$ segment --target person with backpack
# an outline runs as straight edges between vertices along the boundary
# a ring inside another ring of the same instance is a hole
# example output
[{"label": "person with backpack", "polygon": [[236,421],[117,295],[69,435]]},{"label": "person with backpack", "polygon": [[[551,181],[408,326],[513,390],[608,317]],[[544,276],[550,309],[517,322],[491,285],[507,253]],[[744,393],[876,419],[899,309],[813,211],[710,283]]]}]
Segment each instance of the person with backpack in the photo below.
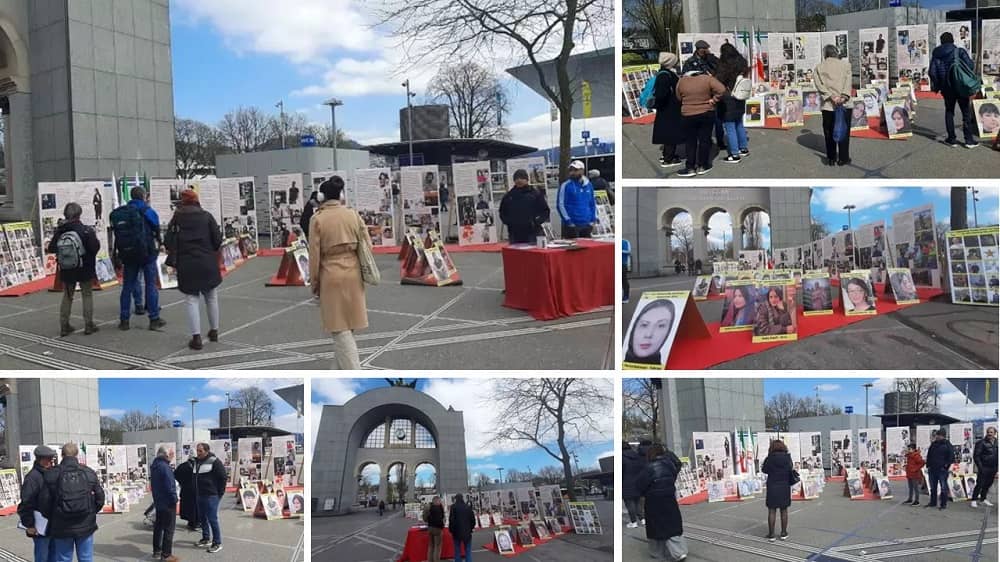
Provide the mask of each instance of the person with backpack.
[{"label": "person with backpack", "polygon": [[715,78],[726,87],[727,91],[720,99],[722,121],[726,136],[726,144],[728,151],[728,155],[723,162],[732,163],[740,163],[744,157],[749,156],[748,141],[748,136],[743,123],[746,101],[751,95],[751,82],[747,77],[749,73],[749,66],[746,58],[732,45],[727,43],[720,48],[720,59],[716,69]]},{"label": "person with backpack", "polygon": [[130,193],[131,199],[127,204],[112,211],[110,221],[114,235],[114,243],[116,256],[123,265],[123,284],[120,297],[120,330],[130,330],[130,322],[132,297],[141,270],[145,283],[145,309],[149,317],[149,330],[158,330],[167,324],[160,318],[157,286],[154,280],[158,277],[157,262],[161,240],[158,214],[147,204],[145,189],[137,186],[132,188]]},{"label": "person with backpack", "polygon": [[156,456],[150,465],[150,486],[155,508],[155,519],[153,535],[153,560],[161,559],[165,562],[175,562],[179,559],[172,554],[172,549],[176,518],[176,510],[178,497],[174,473],[170,466],[166,447],[159,447]]},{"label": "person with backpack", "polygon": [[47,530],[43,535],[36,526],[39,522],[36,517],[36,512],[47,518],[51,518],[50,506],[41,501],[43,496],[44,484],[44,475],[53,468],[56,454],[54,450],[41,444],[35,448],[33,453],[35,460],[31,470],[24,476],[17,511],[21,526],[25,529],[25,535],[33,540],[34,562],[48,562],[54,559],[54,548]]},{"label": "person with backpack", "polygon": [[652,135],[652,143],[662,145],[659,164],[662,169],[682,165],[682,160],[676,155],[676,146],[685,144],[685,139],[682,133],[681,116],[681,104],[676,95],[676,90],[679,78],[676,72],[678,57],[673,53],[661,52],[658,57],[660,69],[647,85],[649,92],[645,106],[656,111]]},{"label": "person with backpack", "polygon": [[77,330],[69,323],[76,287],[79,283],[82,299],[83,315],[85,323],[85,336],[98,332],[98,326],[94,323],[93,310],[93,287],[96,276],[96,256],[100,248],[100,243],[93,228],[83,224],[80,219],[82,214],[82,208],[77,202],[69,202],[64,209],[64,219],[55,232],[47,249],[48,253],[55,254],[58,265],[59,277],[63,287],[63,296],[60,308],[60,334],[63,338]]},{"label": "person with backpack", "polygon": [[103,509],[105,502],[105,493],[100,481],[93,469],[79,463],[78,459],[79,447],[74,443],[67,443],[62,448],[62,459],[59,466],[44,473],[45,494],[50,506],[50,516],[48,524],[48,535],[52,538],[55,561],[72,561],[75,552],[78,560],[93,560],[94,534],[98,529],[96,515]]},{"label": "person with backpack", "polygon": [[824,60],[814,69],[814,82],[822,101],[821,108],[828,166],[842,166],[850,164],[850,136],[849,131],[838,141],[834,136],[837,113],[844,111],[852,92],[852,72],[850,62],[846,59],[841,59],[839,51],[835,45],[826,45],[823,49]]},{"label": "person with backpack", "polygon": [[[979,90],[981,82],[974,74],[975,65],[966,50],[955,45],[954,38],[950,31],[940,35],[940,44],[933,50],[928,72],[932,91],[941,94],[944,99],[946,136],[943,143],[951,147],[963,146],[969,149],[976,148],[979,144],[975,138],[977,131],[972,119],[971,99]],[[956,103],[961,111],[964,136],[964,145],[957,140],[954,121]]]},{"label": "person with backpack", "polygon": [[193,467],[193,476],[197,499],[198,510],[201,520],[202,539],[195,545],[199,547],[208,547],[207,553],[216,553],[222,550],[222,540],[221,527],[218,514],[219,504],[226,491],[227,473],[223,462],[212,453],[208,444],[203,442],[196,445],[196,456]]},{"label": "person with backpack", "polygon": [[194,190],[187,189],[181,192],[180,202],[168,226],[165,241],[169,261],[173,262],[177,273],[178,288],[185,298],[191,335],[188,347],[194,350],[202,350],[200,298],[204,297],[210,326],[208,341],[218,342],[219,310],[217,288],[222,282],[218,257],[222,242],[221,231],[212,214],[201,208],[198,196]]}]

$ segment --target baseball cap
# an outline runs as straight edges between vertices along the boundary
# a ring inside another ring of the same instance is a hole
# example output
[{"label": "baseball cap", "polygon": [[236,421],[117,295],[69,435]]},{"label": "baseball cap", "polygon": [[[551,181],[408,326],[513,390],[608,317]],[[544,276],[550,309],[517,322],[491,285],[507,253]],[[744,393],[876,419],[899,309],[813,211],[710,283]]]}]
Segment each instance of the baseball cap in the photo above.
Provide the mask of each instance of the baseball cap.
[{"label": "baseball cap", "polygon": [[584,163],[583,162],[578,160],[574,160],[569,164],[569,168],[572,169],[576,169],[583,170],[586,168]]}]

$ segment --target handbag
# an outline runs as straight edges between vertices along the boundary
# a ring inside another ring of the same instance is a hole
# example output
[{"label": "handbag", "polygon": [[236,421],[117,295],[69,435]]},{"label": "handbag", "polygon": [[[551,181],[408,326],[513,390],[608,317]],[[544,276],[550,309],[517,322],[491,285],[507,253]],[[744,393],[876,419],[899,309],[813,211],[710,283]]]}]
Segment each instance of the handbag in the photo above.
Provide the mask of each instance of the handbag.
[{"label": "handbag", "polygon": [[849,134],[849,131],[846,114],[846,109],[844,105],[840,105],[835,108],[835,118],[832,136],[833,140],[838,143],[843,142]]},{"label": "handbag", "polygon": [[799,473],[795,470],[793,469],[790,474],[789,480],[789,484],[792,486],[800,482],[800,478]]},{"label": "handbag", "polygon": [[364,222],[359,219],[358,243],[356,251],[364,283],[374,286],[378,285],[381,279],[380,272],[374,257],[368,236],[366,235]]}]

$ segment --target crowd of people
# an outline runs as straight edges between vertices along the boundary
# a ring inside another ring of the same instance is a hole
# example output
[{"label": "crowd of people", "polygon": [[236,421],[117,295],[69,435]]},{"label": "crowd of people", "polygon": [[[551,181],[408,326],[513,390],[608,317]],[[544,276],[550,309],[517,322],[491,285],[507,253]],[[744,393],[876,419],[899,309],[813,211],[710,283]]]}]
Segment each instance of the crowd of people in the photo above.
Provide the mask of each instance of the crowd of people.
[{"label": "crowd of people", "polygon": [[[627,441],[622,442],[622,478],[621,493],[628,520],[627,528],[644,527],[650,558],[675,562],[686,559],[689,551],[684,535],[683,519],[677,499],[677,481],[684,465],[674,452],[648,439],[639,442],[635,447]],[[765,506],[767,510],[767,541],[788,540],[792,487],[800,480],[785,442],[776,439],[770,442],[767,456],[761,464],[761,470],[766,476]],[[942,429],[935,432],[935,439],[930,445],[925,463],[915,443],[909,444],[906,459],[906,472],[910,494],[904,505],[920,505],[919,496],[923,478],[922,468],[926,465],[931,498],[925,506],[945,509],[950,501],[948,480],[952,464],[956,461],[954,448],[948,439],[946,431]],[[998,471],[997,430],[990,426],[983,437],[974,447],[973,460],[977,476],[976,485],[969,498],[971,508],[978,508],[980,503],[991,508],[995,506],[986,498]],[[780,532],[776,527],[780,519]]]},{"label": "crowd of people", "polygon": [[[74,443],[66,443],[61,449],[62,460],[56,465],[56,451],[43,445],[34,448],[34,465],[24,477],[17,513],[20,525],[32,541],[35,562],[72,562],[74,555],[80,562],[94,560],[94,536],[98,530],[97,516],[105,507],[105,491],[96,472],[79,461],[80,448]],[[193,545],[214,554],[222,550],[222,535],[218,515],[219,504],[225,492],[228,479],[225,466],[211,451],[208,443],[197,443],[195,455],[173,470],[170,465],[167,449],[160,447],[150,466],[150,489],[153,502],[146,514],[155,512],[152,539],[152,559],[175,562],[179,559],[173,554],[174,535],[178,504],[180,504],[180,517],[188,522],[188,529],[194,531],[200,528],[202,538]]]}]

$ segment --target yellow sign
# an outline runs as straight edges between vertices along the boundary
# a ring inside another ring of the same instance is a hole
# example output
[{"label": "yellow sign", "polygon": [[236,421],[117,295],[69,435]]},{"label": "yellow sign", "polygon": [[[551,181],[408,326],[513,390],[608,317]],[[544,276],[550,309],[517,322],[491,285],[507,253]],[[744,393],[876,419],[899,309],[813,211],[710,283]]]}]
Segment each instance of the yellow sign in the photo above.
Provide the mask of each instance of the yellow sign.
[{"label": "yellow sign", "polygon": [[586,81],[582,81],[582,91],[583,113],[583,118],[590,118],[592,114],[592,92],[590,84]]}]

